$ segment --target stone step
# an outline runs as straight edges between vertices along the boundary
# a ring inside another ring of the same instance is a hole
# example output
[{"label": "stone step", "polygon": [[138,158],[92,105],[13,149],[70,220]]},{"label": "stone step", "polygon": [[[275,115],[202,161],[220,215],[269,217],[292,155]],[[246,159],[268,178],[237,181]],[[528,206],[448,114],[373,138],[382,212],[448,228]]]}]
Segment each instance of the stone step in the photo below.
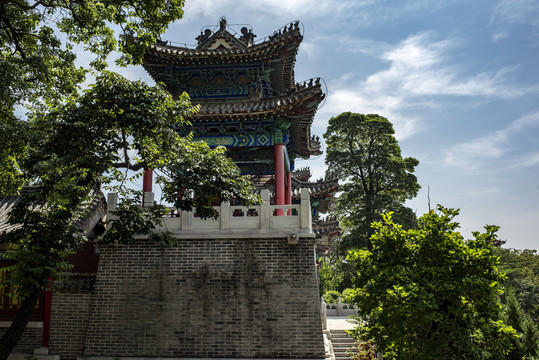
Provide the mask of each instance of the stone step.
[{"label": "stone step", "polygon": [[331,336],[331,340],[334,342],[354,342],[353,338],[347,337],[337,337]]},{"label": "stone step", "polygon": [[337,337],[331,336],[331,338],[332,342],[336,342],[345,343],[349,342],[353,343],[354,342],[353,338],[347,337]]},{"label": "stone step", "polygon": [[350,360],[352,357],[350,353],[355,350],[356,346],[354,339],[344,330],[330,330],[330,337],[334,355],[336,360]]}]

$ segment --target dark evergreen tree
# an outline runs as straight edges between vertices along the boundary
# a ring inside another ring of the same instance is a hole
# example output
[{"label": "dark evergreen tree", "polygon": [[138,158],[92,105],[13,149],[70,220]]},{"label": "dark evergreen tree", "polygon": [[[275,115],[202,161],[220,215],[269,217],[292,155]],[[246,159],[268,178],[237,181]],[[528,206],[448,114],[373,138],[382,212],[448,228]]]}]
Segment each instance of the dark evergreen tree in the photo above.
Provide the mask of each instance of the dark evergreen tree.
[{"label": "dark evergreen tree", "polygon": [[375,114],[366,115],[347,112],[330,119],[328,129],[324,135],[327,144],[326,161],[328,172],[342,180],[341,194],[336,200],[336,213],[343,228],[342,245],[344,249],[365,247],[369,245],[369,239],[373,232],[370,224],[381,219],[381,213],[393,211],[395,219],[408,228],[413,227],[415,223],[415,214],[408,208],[403,205],[405,201],[416,196],[420,187],[413,172],[419,161],[411,157],[403,158],[397,141],[394,136],[393,125],[385,118]]},{"label": "dark evergreen tree", "polygon": [[507,355],[507,359],[514,360],[520,360],[524,358],[539,357],[539,330],[528,314],[526,314],[522,308],[520,303],[517,298],[514,289],[509,288],[505,295],[505,313],[506,323],[514,328],[519,333],[519,338],[513,340],[513,350]]}]

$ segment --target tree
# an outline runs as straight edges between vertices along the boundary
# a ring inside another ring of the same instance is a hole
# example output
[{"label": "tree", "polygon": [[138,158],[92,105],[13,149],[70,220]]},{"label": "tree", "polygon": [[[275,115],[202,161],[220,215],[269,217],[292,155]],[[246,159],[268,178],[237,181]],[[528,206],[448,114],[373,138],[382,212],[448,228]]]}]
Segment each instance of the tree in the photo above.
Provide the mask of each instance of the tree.
[{"label": "tree", "polygon": [[336,200],[336,211],[341,225],[344,229],[342,244],[345,249],[366,247],[369,243],[369,239],[373,231],[370,224],[381,219],[381,213],[392,211],[401,223],[410,227],[414,225],[415,215],[410,209],[403,206],[405,200],[415,197],[420,187],[413,172],[418,163],[415,158],[402,158],[400,148],[395,138],[392,124],[385,118],[375,114],[364,115],[347,112],[330,119],[328,129],[324,135],[327,145],[326,161],[328,172],[345,182],[339,187],[342,192]]},{"label": "tree", "polygon": [[27,138],[26,123],[13,120],[0,121],[0,139],[2,139],[2,145],[0,148],[0,188],[4,194],[15,194],[24,185],[25,181],[16,159],[20,158],[26,149]]},{"label": "tree", "polygon": [[[25,183],[17,160],[25,151],[26,122],[21,119],[21,113],[31,114],[35,111],[45,111],[48,106],[60,104],[67,98],[76,95],[87,74],[105,69],[107,56],[117,49],[123,55],[116,61],[120,64],[140,64],[147,47],[155,42],[171,22],[181,18],[184,0],[99,1],[95,0],[34,0],[10,0],[0,2],[0,103],[0,137],[2,144],[0,151],[0,190],[5,194],[13,194]],[[73,50],[77,44],[83,44],[86,51],[85,57],[95,56],[88,69],[74,65],[77,57]]]},{"label": "tree", "polygon": [[473,232],[474,239],[465,241],[457,229],[459,224],[452,221],[459,211],[439,207],[438,212],[430,211],[419,218],[417,229],[404,230],[402,226],[394,223],[390,214],[383,214],[383,221],[372,224],[376,232],[371,237],[373,249],[350,252],[349,259],[355,266],[357,273],[351,298],[358,307],[359,325],[353,334],[359,339],[373,339],[379,351],[383,351],[387,359],[503,359],[516,335],[514,329],[503,324],[499,297],[502,292],[501,283],[505,276],[497,270],[497,259],[493,254],[490,241],[494,239],[497,226],[485,226],[486,233]]},{"label": "tree", "polygon": [[500,257],[500,268],[507,276],[506,286],[511,288],[515,291],[515,295],[523,309],[539,325],[539,256],[535,250],[524,250],[496,248],[494,253]]},{"label": "tree", "polygon": [[[100,0],[3,1],[0,5],[0,75],[0,134],[3,146],[0,152],[0,193],[14,194],[22,184],[33,185],[23,193],[10,215],[10,222],[17,229],[0,238],[0,242],[9,246],[6,256],[16,261],[6,282],[22,300],[18,314],[0,341],[0,360],[5,360],[22,335],[41,291],[49,286],[51,277],[58,277],[69,268],[65,257],[78,249],[84,240],[79,225],[81,220],[88,216],[101,197],[100,186],[118,192],[123,200],[116,212],[116,221],[108,228],[103,241],[131,242],[134,233],[146,234],[153,240],[168,245],[174,241],[170,234],[153,231],[166,210],[164,206],[139,207],[142,192],[130,189],[129,182],[140,176],[143,169],[150,168],[162,173],[157,180],[163,184],[165,200],[184,210],[195,209],[204,217],[216,216],[216,212],[211,205],[215,197],[225,201],[235,197],[247,204],[259,201],[249,180],[240,176],[239,170],[230,160],[225,158],[223,149],[210,149],[204,143],[192,143],[190,137],[181,138],[175,129],[189,125],[187,118],[199,109],[190,105],[187,95],[174,100],[160,85],[151,87],[138,81],[131,81],[105,70],[107,56],[114,50],[121,50],[120,64],[139,64],[148,45],[154,43],[170,22],[182,17],[183,0],[101,1]],[[75,66],[76,55],[71,51],[78,42],[84,44],[86,50],[96,55],[90,67],[85,69]],[[96,77],[96,84],[81,93],[79,86],[91,70]],[[18,118],[21,106],[26,112],[26,118]],[[64,32],[65,41],[61,42],[56,32]],[[116,35],[111,25],[116,25],[121,34]]]},{"label": "tree", "polygon": [[524,358],[530,359],[539,357],[539,330],[532,320],[529,315],[525,313],[517,299],[514,289],[510,288],[504,295],[505,301],[505,319],[508,325],[514,328],[520,335],[518,339],[514,339],[512,346],[513,348],[506,358],[509,360],[520,360]]},{"label": "tree", "polygon": [[319,258],[318,262],[319,270],[319,287],[320,295],[322,295],[329,291],[341,291],[340,287],[344,279],[344,274],[342,268],[342,264],[339,258],[335,257],[324,256],[324,257]]}]

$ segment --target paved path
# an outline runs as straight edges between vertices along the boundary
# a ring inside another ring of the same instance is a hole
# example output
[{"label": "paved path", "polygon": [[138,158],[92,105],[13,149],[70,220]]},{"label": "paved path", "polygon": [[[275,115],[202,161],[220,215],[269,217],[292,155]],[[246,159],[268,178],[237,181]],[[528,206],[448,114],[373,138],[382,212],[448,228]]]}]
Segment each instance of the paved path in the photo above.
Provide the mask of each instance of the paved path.
[{"label": "paved path", "polygon": [[344,316],[328,316],[327,319],[327,326],[328,330],[347,330],[351,329],[355,327],[355,324],[350,322],[348,317]]}]

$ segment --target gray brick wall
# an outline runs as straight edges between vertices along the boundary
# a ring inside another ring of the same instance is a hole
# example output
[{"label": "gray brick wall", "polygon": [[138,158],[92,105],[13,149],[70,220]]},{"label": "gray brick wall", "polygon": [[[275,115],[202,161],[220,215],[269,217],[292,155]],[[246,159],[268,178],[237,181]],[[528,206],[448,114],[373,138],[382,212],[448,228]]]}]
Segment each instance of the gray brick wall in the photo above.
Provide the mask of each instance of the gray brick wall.
[{"label": "gray brick wall", "polygon": [[51,321],[49,341],[49,350],[51,354],[61,354],[63,360],[72,360],[83,354],[86,332],[90,310],[92,295],[91,291],[65,291],[53,294],[51,305]]},{"label": "gray brick wall", "polygon": [[284,358],[323,359],[324,352],[313,244],[302,239],[298,245],[289,245],[284,238],[266,239],[223,239],[181,240],[176,248],[167,248],[141,241],[137,245],[106,248],[102,250],[84,351],[84,356],[189,357],[268,358]]},{"label": "gray brick wall", "polygon": [[[21,339],[18,343],[12,353],[16,353],[33,354],[34,350],[41,347],[42,343],[42,328],[31,327],[27,327]],[[5,326],[0,329],[0,337],[3,336],[7,329]]]}]

